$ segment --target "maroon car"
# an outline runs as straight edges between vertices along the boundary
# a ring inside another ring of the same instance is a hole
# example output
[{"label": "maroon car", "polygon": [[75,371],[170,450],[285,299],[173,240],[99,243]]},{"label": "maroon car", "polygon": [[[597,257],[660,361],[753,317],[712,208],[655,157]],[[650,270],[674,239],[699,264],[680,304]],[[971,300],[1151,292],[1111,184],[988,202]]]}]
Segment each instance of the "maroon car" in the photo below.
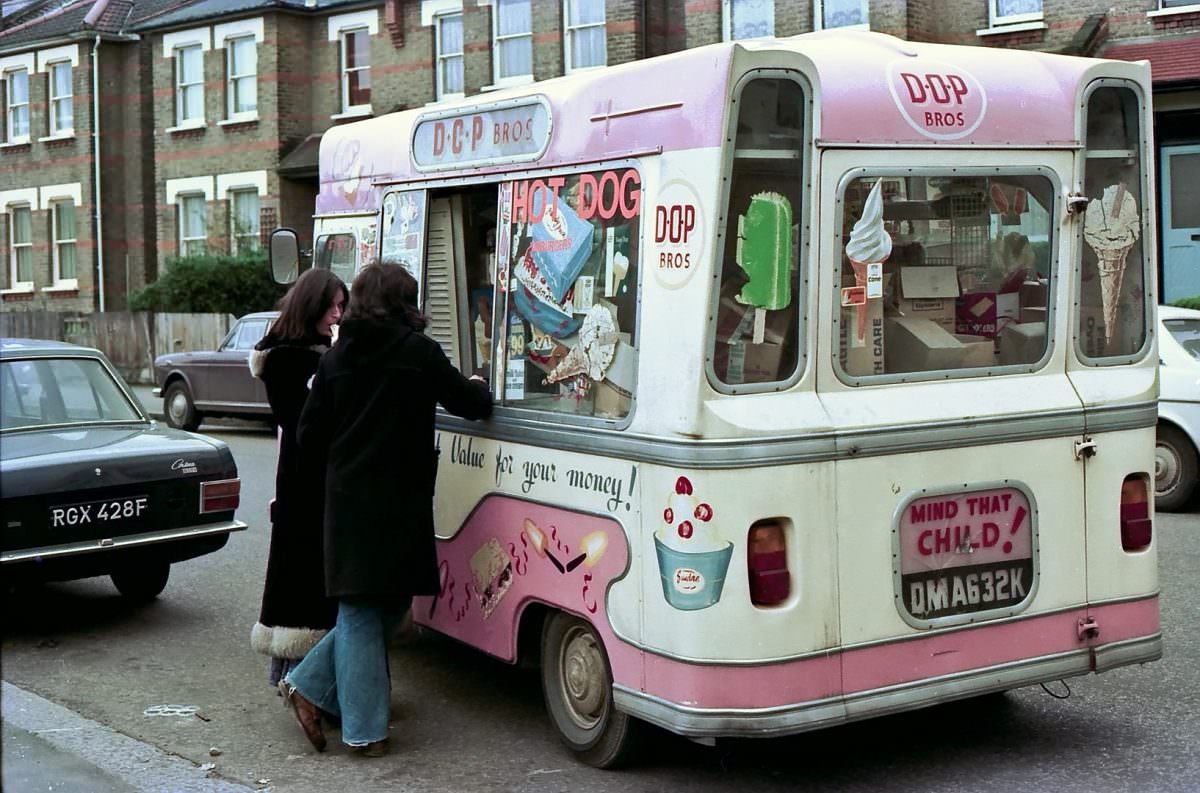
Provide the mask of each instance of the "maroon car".
[{"label": "maroon car", "polygon": [[187,430],[195,430],[205,417],[233,417],[273,421],[263,382],[251,374],[248,363],[250,353],[278,316],[278,311],[247,314],[238,320],[215,351],[180,352],[159,356],[154,363],[156,387],[153,394],[162,397],[165,421],[170,426]]}]

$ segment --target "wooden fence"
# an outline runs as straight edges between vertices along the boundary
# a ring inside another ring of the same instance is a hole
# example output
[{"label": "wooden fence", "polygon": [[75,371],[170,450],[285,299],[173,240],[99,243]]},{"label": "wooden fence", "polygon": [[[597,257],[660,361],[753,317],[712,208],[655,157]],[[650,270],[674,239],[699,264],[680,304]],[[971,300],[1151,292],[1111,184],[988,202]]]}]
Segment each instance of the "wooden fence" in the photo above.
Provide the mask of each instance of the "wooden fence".
[{"label": "wooden fence", "polygon": [[153,361],[156,356],[172,352],[216,350],[234,321],[232,315],[137,312],[114,312],[94,313],[30,311],[26,312],[0,312],[0,336],[58,340],[100,349],[130,383],[153,383]]}]

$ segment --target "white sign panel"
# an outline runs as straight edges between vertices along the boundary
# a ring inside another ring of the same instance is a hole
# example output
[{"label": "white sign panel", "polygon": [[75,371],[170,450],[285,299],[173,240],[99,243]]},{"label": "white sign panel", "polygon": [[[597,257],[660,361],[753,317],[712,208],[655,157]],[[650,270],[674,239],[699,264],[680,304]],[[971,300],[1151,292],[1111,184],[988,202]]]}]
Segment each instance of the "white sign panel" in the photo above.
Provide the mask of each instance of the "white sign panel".
[{"label": "white sign panel", "polygon": [[439,112],[425,117],[414,127],[413,144],[413,159],[419,169],[433,170],[536,160],[544,153],[549,143],[551,127],[550,109],[542,99],[520,99],[515,103],[450,112]]}]

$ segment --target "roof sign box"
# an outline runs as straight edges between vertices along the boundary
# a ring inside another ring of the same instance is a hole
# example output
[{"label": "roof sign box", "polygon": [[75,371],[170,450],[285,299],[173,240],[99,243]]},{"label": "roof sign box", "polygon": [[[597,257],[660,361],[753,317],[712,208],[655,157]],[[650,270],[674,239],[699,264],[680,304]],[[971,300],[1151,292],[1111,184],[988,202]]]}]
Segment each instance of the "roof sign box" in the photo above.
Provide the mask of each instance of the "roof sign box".
[{"label": "roof sign box", "polygon": [[414,162],[419,170],[437,170],[538,160],[544,153],[550,143],[551,117],[548,103],[542,97],[523,97],[516,100],[431,113],[421,117],[414,128],[412,146]]}]

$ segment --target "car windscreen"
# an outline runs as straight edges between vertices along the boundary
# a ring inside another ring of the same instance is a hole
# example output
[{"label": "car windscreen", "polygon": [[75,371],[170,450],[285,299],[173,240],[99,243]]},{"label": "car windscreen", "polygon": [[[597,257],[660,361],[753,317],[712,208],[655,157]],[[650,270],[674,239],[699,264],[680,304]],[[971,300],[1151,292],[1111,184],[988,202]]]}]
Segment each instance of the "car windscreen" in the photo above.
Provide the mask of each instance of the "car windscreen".
[{"label": "car windscreen", "polygon": [[1200,319],[1171,319],[1163,321],[1164,326],[1185,350],[1195,359],[1200,361]]},{"label": "car windscreen", "polygon": [[0,361],[0,429],[5,430],[37,427],[145,420],[130,403],[110,372],[95,358],[35,358]]}]

